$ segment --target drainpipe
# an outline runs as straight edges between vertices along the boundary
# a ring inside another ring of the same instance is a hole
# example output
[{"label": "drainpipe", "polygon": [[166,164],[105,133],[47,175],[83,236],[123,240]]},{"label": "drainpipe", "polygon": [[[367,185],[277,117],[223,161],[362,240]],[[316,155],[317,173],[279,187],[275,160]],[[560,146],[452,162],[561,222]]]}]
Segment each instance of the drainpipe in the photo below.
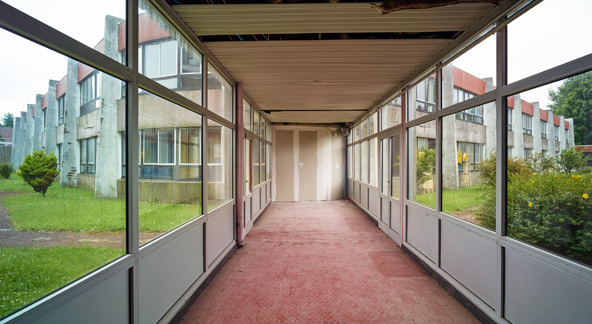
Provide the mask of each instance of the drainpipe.
[{"label": "drainpipe", "polygon": [[236,162],[236,220],[236,241],[239,248],[243,247],[244,211],[243,195],[244,183],[244,130],[243,107],[243,83],[237,83],[236,88],[236,132],[235,130],[236,137],[235,142],[236,152],[235,156]]}]

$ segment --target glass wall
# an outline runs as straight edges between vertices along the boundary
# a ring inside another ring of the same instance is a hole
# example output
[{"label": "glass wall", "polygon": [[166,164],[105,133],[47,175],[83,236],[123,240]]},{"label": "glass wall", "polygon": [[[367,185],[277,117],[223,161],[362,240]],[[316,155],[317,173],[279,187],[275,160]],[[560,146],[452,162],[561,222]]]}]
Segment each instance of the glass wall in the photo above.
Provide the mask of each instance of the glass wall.
[{"label": "glass wall", "polygon": [[234,98],[232,85],[215,69],[211,63],[208,63],[208,96],[207,108],[222,117],[231,122],[233,122],[233,106],[234,108],[233,99]]},{"label": "glass wall", "polygon": [[246,99],[243,99],[243,127],[247,130],[252,131],[252,109],[253,111],[252,106]]},{"label": "glass wall", "polygon": [[407,197],[410,200],[431,208],[436,209],[436,196],[435,192],[436,184],[435,170],[436,164],[436,121],[430,121],[408,129],[407,131],[408,145],[408,172]]},{"label": "glass wall", "polygon": [[401,95],[393,100],[389,101],[385,106],[380,109],[380,114],[381,126],[380,130],[384,130],[402,123],[401,122],[401,106],[402,104]]},{"label": "glass wall", "polygon": [[400,186],[401,182],[400,163],[400,140],[399,136],[391,137],[391,143],[392,147],[391,154],[391,197],[398,199],[400,199]]},{"label": "glass wall", "polygon": [[140,208],[139,212],[140,244],[144,244],[172,229],[202,214],[202,167],[201,160],[202,116],[143,90],[139,96],[139,116],[138,120],[139,130],[139,194]]},{"label": "glass wall", "polygon": [[222,125],[208,118],[208,124],[207,128],[208,134],[207,144],[208,172],[208,184],[207,188],[208,206],[208,211],[210,211],[234,198],[233,189],[234,176],[233,169],[233,130]]},{"label": "glass wall", "polygon": [[260,145],[260,140],[256,139],[254,140],[253,167],[253,183],[254,187],[258,186],[261,183],[260,178]]},{"label": "glass wall", "polygon": [[[95,270],[126,254],[126,202],[120,188],[125,188],[126,180],[122,179],[121,154],[126,142],[125,127],[118,110],[126,106],[126,99],[120,96],[121,80],[95,70],[57,53],[0,29],[0,39],[6,50],[0,52],[0,69],[4,76],[10,76],[1,89],[0,106],[15,117],[11,131],[13,140],[7,163],[13,165],[14,171],[0,181],[0,197],[4,215],[0,224],[0,319],[5,316],[85,276]],[[34,151],[52,166],[43,175],[49,185],[39,187],[32,182],[27,183],[23,180],[40,174],[33,163],[25,163],[25,157],[32,157]],[[92,102],[95,108],[81,117],[84,104],[78,95],[81,90],[89,95],[89,102],[100,96],[103,124],[97,121],[98,112],[96,102]],[[18,7],[51,24],[57,21],[41,10],[50,5],[40,4],[40,9],[26,3],[15,2]],[[101,32],[95,42],[102,38],[105,20],[97,21],[97,16],[106,13],[89,13],[88,23],[97,23]],[[54,26],[72,34],[76,31],[65,25]],[[99,4],[98,11],[108,9]]]},{"label": "glass wall", "polygon": [[436,74],[433,74],[407,92],[409,101],[407,105],[408,109],[408,120],[410,121],[434,112],[436,111]]}]

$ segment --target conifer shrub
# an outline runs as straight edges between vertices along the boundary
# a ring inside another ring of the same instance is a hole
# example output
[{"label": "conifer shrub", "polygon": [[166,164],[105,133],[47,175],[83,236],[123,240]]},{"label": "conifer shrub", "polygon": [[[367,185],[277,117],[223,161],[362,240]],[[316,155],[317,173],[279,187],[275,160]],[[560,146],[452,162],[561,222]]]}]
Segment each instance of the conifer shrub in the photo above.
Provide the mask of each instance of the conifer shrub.
[{"label": "conifer shrub", "polygon": [[33,188],[35,192],[40,192],[45,197],[47,189],[51,186],[55,178],[60,173],[57,169],[57,158],[53,152],[48,155],[42,150],[40,150],[27,155],[24,160],[23,164],[19,166],[20,175],[23,180]]},{"label": "conifer shrub", "polygon": [[0,164],[0,176],[4,177],[5,179],[9,179],[13,171],[14,173],[13,165],[5,162],[4,162]]}]

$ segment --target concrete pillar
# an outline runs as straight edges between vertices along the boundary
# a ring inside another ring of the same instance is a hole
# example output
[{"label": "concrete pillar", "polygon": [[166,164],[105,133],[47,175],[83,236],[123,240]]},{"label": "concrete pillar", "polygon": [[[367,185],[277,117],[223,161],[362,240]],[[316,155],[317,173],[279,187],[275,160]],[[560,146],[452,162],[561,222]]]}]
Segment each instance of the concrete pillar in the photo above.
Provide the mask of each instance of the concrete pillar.
[{"label": "concrete pillar", "polygon": [[33,139],[33,151],[38,151],[43,149],[42,138],[43,138],[44,124],[43,126],[44,121],[42,107],[42,100],[44,95],[40,94],[36,94],[35,115],[35,125]]},{"label": "concrete pillar", "polygon": [[559,127],[559,135],[560,151],[566,149],[566,140],[564,116],[559,116],[560,120]]},{"label": "concrete pillar", "polygon": [[556,155],[555,147],[554,126],[554,116],[552,110],[548,110],[547,112],[548,116],[547,128],[548,148],[548,149],[547,153],[549,157],[555,157]]},{"label": "concrete pillar", "polygon": [[52,151],[57,157],[58,151],[56,143],[56,130],[58,122],[58,105],[56,97],[56,86],[59,82],[55,80],[50,80],[48,90],[48,104],[46,109],[47,119],[47,123],[45,141],[45,152],[49,155]]},{"label": "concrete pillar", "polygon": [[537,102],[533,102],[534,109],[533,110],[532,126],[533,146],[533,154],[536,153],[542,153],[541,129],[540,116],[540,112],[539,103]]},{"label": "concrete pillar", "polygon": [[512,157],[519,157],[524,158],[523,134],[522,123],[522,116],[521,101],[520,94],[516,94],[514,97],[514,108],[512,111],[513,116],[512,127],[513,132],[514,136],[514,145],[512,151]]},{"label": "concrete pillar", "polygon": [[[95,187],[95,197],[100,198],[117,198],[117,180],[121,178],[121,135],[117,131],[117,109],[116,100],[120,98],[121,88],[121,81],[111,76],[104,73],[100,73],[101,83],[100,95],[101,99],[99,133],[97,140]],[[118,26],[123,20],[110,16],[105,16],[104,45],[104,54],[115,60],[119,60],[118,55]]]},{"label": "concrete pillar", "polygon": [[[456,136],[455,123],[455,115],[453,114],[442,118],[442,188],[445,190],[449,190],[458,189],[459,185]],[[442,70],[442,107],[448,107],[454,104],[454,90],[452,66],[447,64]]]},{"label": "concrete pillar", "polygon": [[67,72],[67,83],[65,103],[64,135],[62,151],[63,165],[60,180],[62,187],[77,187],[77,175],[79,168],[80,147],[77,138],[77,117],[79,117],[80,107],[80,92],[79,85],[77,80],[78,76],[78,62],[72,59],[68,59]]},{"label": "concrete pillar", "polygon": [[20,127],[20,117],[16,117],[15,119],[14,117],[13,128],[12,142],[11,155],[11,163],[13,166],[15,170],[19,168],[18,167],[21,162],[20,160],[19,162],[19,156],[18,152],[20,143],[21,145],[22,139],[17,135],[19,135]]},{"label": "concrete pillar", "polygon": [[[493,152],[497,152],[496,147],[496,122],[497,118],[496,107],[495,102],[491,102],[483,105],[484,114],[484,118],[483,122],[486,130],[486,141],[484,150],[485,158],[489,158]],[[485,81],[485,93],[494,90],[493,78],[484,78],[483,81]]]},{"label": "concrete pillar", "polygon": [[569,124],[569,128],[568,137],[569,147],[575,147],[575,140],[574,129],[574,125],[573,118],[567,118],[569,119],[565,119]]},{"label": "concrete pillar", "polygon": [[36,106],[32,104],[27,104],[27,110],[25,128],[26,133],[25,134],[25,156],[33,152],[34,133],[35,127],[35,121],[33,117],[33,112]]},{"label": "concrete pillar", "polygon": [[20,124],[20,128],[18,133],[17,136],[19,139],[18,157],[18,162],[19,166],[24,160],[26,149],[26,127],[25,122],[26,116],[26,112],[21,111],[20,119],[19,124]]}]

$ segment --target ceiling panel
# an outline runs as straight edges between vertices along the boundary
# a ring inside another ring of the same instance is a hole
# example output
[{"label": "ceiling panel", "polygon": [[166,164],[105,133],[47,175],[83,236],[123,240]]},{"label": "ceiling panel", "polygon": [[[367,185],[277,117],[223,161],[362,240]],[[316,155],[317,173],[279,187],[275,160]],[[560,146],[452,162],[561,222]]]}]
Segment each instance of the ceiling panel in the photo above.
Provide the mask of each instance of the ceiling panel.
[{"label": "ceiling panel", "polygon": [[460,4],[449,6],[445,6],[422,10],[405,10],[384,15],[372,8],[369,3],[296,3],[279,5],[263,4],[195,5],[173,5],[172,7],[196,34],[201,36],[235,34],[243,35],[250,34],[286,34],[309,33],[418,32],[458,31],[465,30],[477,20],[491,10],[496,5],[483,3]]},{"label": "ceiling panel", "polygon": [[[358,110],[346,116],[352,121],[367,109],[386,92],[403,79],[447,44],[450,40],[377,40],[338,40],[254,42],[214,42],[205,44],[237,81],[243,83],[245,91],[251,96],[262,110],[337,110],[333,115],[341,120],[346,117],[341,115],[343,110]],[[272,121],[277,121],[277,115],[274,113],[269,116]],[[292,120],[297,123],[305,120]]]},{"label": "ceiling panel", "polygon": [[328,124],[333,123],[338,123],[353,122],[360,114],[360,112],[343,112],[338,115],[331,112],[324,112],[273,112],[267,116],[274,122],[287,123],[311,123],[315,124],[324,123]]}]

